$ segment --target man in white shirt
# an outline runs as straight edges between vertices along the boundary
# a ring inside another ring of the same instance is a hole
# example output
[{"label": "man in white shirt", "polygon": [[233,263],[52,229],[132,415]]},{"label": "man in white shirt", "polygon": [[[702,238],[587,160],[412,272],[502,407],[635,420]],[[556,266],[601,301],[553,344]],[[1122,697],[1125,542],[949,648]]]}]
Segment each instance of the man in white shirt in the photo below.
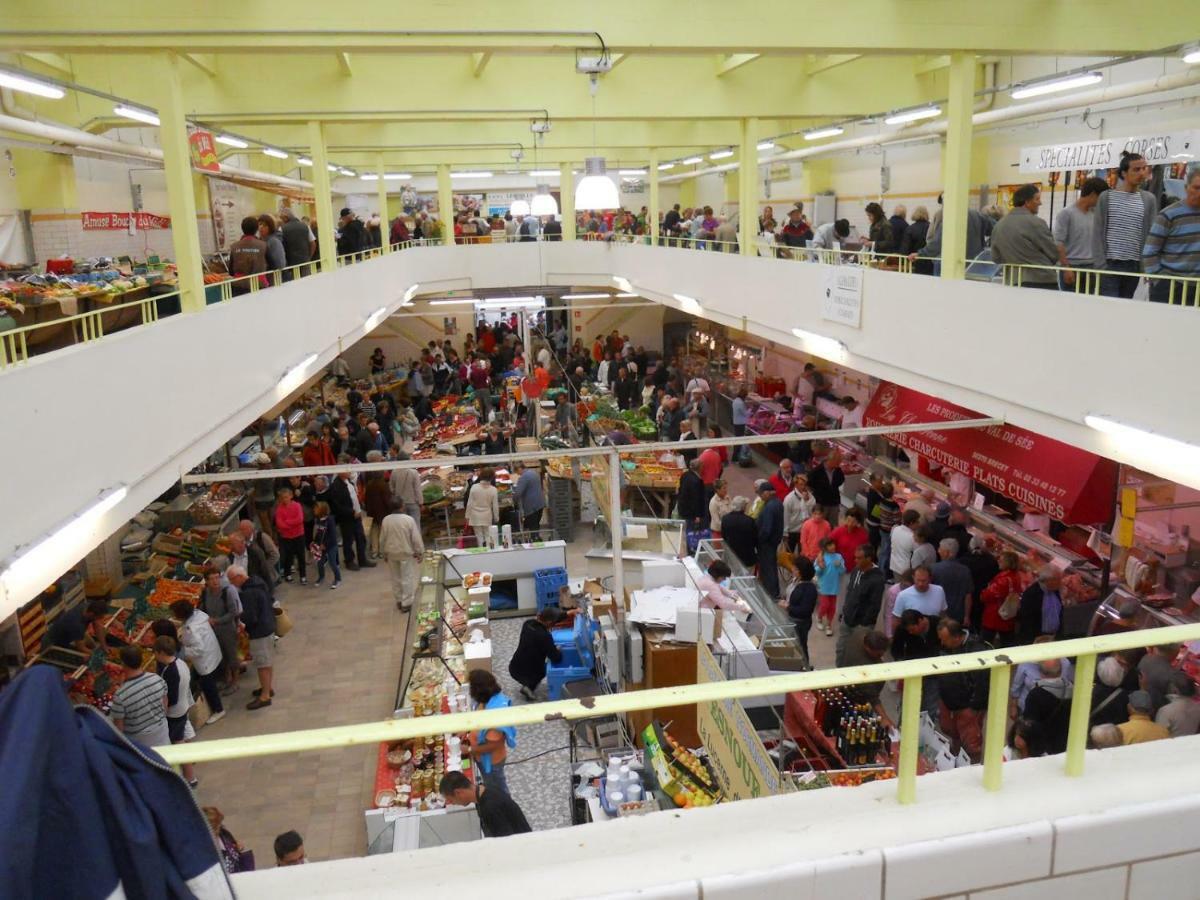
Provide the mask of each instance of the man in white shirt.
[{"label": "man in white shirt", "polygon": [[889,565],[893,578],[897,578],[911,568],[913,551],[915,547],[914,532],[921,522],[921,513],[914,509],[908,509],[903,513],[901,522],[893,527],[891,534],[891,551]]},{"label": "man in white shirt", "polygon": [[393,595],[398,609],[408,611],[415,600],[420,562],[425,551],[419,525],[407,513],[397,512],[384,517],[381,528],[380,551],[387,561],[391,571]]},{"label": "man in white shirt", "polygon": [[685,387],[684,395],[688,397],[692,396],[694,391],[698,390],[702,392],[705,398],[709,397],[711,393],[711,389],[709,383],[701,375],[697,373],[690,378]]},{"label": "man in white shirt", "polygon": [[845,429],[862,427],[863,423],[864,407],[852,396],[847,395],[839,402],[845,411],[842,416],[841,423],[841,427]]},{"label": "man in white shirt", "polygon": [[932,572],[927,566],[919,566],[914,572],[914,585],[898,593],[893,610],[893,632],[898,629],[903,612],[908,609],[915,609],[931,620],[931,624],[946,611],[946,595],[941,587],[932,583]]},{"label": "man in white shirt", "polygon": [[548,371],[551,363],[552,355],[548,345],[543,345],[537,354],[537,360],[540,365]]}]

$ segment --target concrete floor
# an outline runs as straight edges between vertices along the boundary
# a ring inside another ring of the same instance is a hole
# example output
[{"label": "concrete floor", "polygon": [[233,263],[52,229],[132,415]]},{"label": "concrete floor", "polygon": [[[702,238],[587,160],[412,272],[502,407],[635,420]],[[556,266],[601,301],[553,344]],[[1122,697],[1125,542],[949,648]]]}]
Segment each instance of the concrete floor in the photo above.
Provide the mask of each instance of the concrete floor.
[{"label": "concrete floor", "polygon": [[[279,642],[275,668],[277,695],[271,707],[251,712],[245,709],[257,684],[252,668],[244,677],[238,694],[226,698],[227,718],[200,731],[199,741],[362,722],[385,718],[392,713],[407,637],[408,617],[394,608],[387,569],[382,566],[347,573],[340,589],[282,584],[277,590],[296,628]],[[367,851],[363,813],[372,799],[377,747],[367,747],[205,764],[197,768],[199,803],[219,807],[232,834],[254,851],[261,867],[274,865],[272,846],[275,835],[293,828],[303,836],[308,857],[316,861],[363,855]],[[591,529],[581,524],[568,551],[568,568],[574,578],[586,571],[583,556],[591,546]],[[733,495],[753,496],[753,480],[763,476],[765,469],[733,467],[726,470]],[[816,667],[832,667],[834,638],[812,633],[809,645]],[[531,820],[547,824],[561,818],[555,812],[526,810]]]}]

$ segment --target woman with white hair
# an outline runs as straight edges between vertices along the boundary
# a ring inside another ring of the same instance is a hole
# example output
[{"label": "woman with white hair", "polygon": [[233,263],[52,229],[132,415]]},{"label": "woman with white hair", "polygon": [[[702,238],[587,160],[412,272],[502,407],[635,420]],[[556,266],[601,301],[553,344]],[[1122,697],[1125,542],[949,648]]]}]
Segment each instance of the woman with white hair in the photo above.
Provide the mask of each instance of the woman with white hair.
[{"label": "woman with white hair", "polygon": [[1121,686],[1128,672],[1122,660],[1118,655],[1110,655],[1100,660],[1097,665],[1096,680],[1093,690],[1089,724],[1093,726],[1107,724],[1113,726],[1121,724],[1128,720],[1128,694]]}]

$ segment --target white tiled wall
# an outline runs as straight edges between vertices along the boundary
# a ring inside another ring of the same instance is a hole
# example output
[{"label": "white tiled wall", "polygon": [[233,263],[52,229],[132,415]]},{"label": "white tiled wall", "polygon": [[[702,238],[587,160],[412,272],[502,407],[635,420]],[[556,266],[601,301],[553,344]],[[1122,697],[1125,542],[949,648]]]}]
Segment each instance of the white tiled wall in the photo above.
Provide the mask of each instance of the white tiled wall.
[{"label": "white tiled wall", "polygon": [[[121,230],[83,230],[79,210],[49,209],[34,209],[32,213],[32,225],[34,253],[39,270],[44,269],[46,259],[67,256],[78,260],[92,257],[128,255],[135,260],[144,260],[151,252],[169,260],[174,258],[171,229],[138,231],[133,235]],[[197,219],[202,253],[211,253],[214,249],[213,231],[210,219],[206,216]]]}]

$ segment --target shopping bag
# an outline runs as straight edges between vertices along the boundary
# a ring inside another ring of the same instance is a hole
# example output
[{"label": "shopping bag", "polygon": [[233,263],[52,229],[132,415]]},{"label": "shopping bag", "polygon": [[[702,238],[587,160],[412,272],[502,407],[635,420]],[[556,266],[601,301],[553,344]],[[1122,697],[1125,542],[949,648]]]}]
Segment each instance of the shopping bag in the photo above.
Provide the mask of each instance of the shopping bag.
[{"label": "shopping bag", "polygon": [[1006,621],[1014,619],[1018,615],[1020,604],[1020,594],[1014,592],[1009,594],[1001,604],[997,612],[1000,618]]},{"label": "shopping bag", "polygon": [[698,529],[687,529],[686,534],[687,550],[689,555],[694,555],[698,548],[700,542],[706,540],[711,540],[711,530],[706,527]]},{"label": "shopping bag", "polygon": [[285,608],[281,606],[275,608],[275,633],[277,637],[282,637],[289,633],[293,628],[293,623]]}]

